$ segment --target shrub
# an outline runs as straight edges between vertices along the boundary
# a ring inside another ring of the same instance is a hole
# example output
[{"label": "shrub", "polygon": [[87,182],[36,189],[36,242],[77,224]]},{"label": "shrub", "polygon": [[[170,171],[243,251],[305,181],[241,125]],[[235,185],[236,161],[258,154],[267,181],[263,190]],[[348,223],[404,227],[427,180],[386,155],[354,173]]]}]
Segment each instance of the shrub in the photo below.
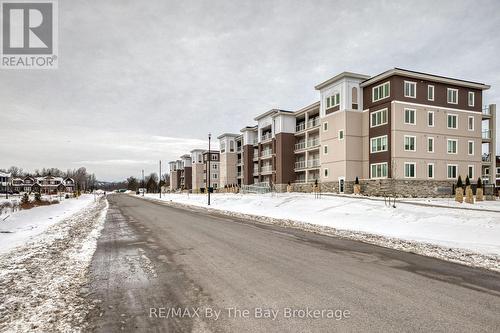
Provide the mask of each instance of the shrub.
[{"label": "shrub", "polygon": [[482,180],[480,176],[477,181],[477,187],[478,189],[482,188]]},{"label": "shrub", "polygon": [[40,202],[41,200],[41,194],[37,192],[36,194],[35,192],[35,201]]},{"label": "shrub", "polygon": [[28,193],[24,193],[21,200],[21,204],[25,205],[29,203],[29,198]]},{"label": "shrub", "polygon": [[468,176],[466,176],[465,184],[466,186],[470,186],[470,180]]},{"label": "shrub", "polygon": [[69,194],[65,194],[65,199],[69,199],[70,198]]},{"label": "shrub", "polygon": [[458,188],[460,187],[461,188],[463,187],[463,183],[460,175],[459,174],[456,186]]},{"label": "shrub", "polygon": [[355,179],[355,184],[359,184],[359,180],[357,175]]}]

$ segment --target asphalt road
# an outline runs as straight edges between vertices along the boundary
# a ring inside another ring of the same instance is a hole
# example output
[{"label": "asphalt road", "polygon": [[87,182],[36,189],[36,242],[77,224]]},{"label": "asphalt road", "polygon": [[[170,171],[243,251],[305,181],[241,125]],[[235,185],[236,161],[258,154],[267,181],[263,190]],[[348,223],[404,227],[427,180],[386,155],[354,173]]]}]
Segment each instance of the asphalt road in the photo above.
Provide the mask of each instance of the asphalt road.
[{"label": "asphalt road", "polygon": [[[210,214],[170,207],[126,195],[110,195],[107,220],[92,263],[92,298],[98,300],[99,307],[89,319],[95,332],[205,332],[332,332],[336,331],[391,332],[423,331],[462,332],[497,332],[500,325],[500,274],[357,242]],[[216,310],[221,312],[216,320]]]}]

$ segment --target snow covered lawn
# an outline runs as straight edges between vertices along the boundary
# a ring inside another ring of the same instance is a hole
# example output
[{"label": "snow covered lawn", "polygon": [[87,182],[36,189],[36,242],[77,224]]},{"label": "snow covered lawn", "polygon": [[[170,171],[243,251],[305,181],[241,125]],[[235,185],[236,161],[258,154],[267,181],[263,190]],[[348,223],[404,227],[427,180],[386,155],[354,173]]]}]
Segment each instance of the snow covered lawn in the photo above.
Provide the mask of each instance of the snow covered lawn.
[{"label": "snow covered lawn", "polygon": [[94,195],[83,195],[78,198],[64,199],[58,204],[37,207],[27,210],[20,210],[12,213],[5,214],[0,217],[0,254],[5,253],[17,246],[22,245],[33,237],[45,231],[50,226],[58,222],[93,203],[94,199]]},{"label": "snow covered lawn", "polygon": [[[420,206],[400,203],[396,203],[396,208],[386,207],[383,201],[339,196],[323,196],[316,200],[312,194],[282,193],[261,195],[245,194],[212,194],[211,208],[229,212],[263,216],[278,219],[290,220],[342,230],[357,232],[413,242],[436,245],[448,249],[463,249],[469,252],[500,258],[500,213],[492,212]],[[162,200],[203,207],[207,207],[207,195],[191,194],[165,194]],[[486,203],[488,209],[499,210],[500,201]],[[158,199],[158,194],[147,194],[146,199]],[[482,206],[473,205],[477,208]],[[500,263],[496,263],[500,268]]]},{"label": "snow covered lawn", "polygon": [[[97,244],[97,239],[103,226],[107,209],[107,201],[103,196],[94,202],[93,196],[84,196],[79,199],[66,200],[61,204],[36,208],[14,214],[8,225],[15,235],[0,234],[0,242],[5,253],[0,254],[0,332],[76,332],[86,329],[85,317],[96,306],[86,298],[89,293],[88,286],[88,269]],[[11,241],[20,246],[13,248]]]}]

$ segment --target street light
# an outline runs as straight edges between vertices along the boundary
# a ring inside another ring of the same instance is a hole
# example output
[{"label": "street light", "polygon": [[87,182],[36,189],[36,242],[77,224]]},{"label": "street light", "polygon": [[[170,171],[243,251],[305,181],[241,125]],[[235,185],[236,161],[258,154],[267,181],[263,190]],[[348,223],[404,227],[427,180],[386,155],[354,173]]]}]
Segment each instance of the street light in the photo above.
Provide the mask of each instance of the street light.
[{"label": "street light", "polygon": [[144,173],[144,169],[142,169],[142,196],[144,197],[145,186]]},{"label": "street light", "polygon": [[208,205],[210,205],[210,177],[211,169],[210,171],[211,159],[211,153],[210,149],[211,137],[211,133],[209,133],[208,136],[208,155],[207,159],[208,167],[208,182],[207,186],[208,194]]},{"label": "street light", "polygon": [[161,159],[159,162],[159,196],[161,199]]}]

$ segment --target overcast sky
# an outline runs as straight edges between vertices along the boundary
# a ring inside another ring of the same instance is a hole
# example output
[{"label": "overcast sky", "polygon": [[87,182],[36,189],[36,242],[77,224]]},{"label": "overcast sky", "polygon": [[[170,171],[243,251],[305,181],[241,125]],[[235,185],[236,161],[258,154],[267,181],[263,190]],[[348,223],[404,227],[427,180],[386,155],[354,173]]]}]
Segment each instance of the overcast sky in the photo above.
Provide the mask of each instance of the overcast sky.
[{"label": "overcast sky", "polygon": [[0,70],[0,169],[15,165],[29,170],[46,167],[73,168],[84,166],[102,180],[120,180],[130,175],[139,176],[141,168],[148,172],[156,171],[159,158],[165,163],[195,148],[206,148],[208,131],[216,136],[224,132],[237,132],[246,125],[251,125],[255,116],[272,108],[295,110],[316,101],[319,97],[313,86],[343,71],[374,75],[393,67],[399,67],[486,83],[493,87],[485,94],[485,102],[500,103],[500,1],[494,1],[239,1],[168,1],[80,0],[76,1],[59,1],[59,69],[46,71]]}]

